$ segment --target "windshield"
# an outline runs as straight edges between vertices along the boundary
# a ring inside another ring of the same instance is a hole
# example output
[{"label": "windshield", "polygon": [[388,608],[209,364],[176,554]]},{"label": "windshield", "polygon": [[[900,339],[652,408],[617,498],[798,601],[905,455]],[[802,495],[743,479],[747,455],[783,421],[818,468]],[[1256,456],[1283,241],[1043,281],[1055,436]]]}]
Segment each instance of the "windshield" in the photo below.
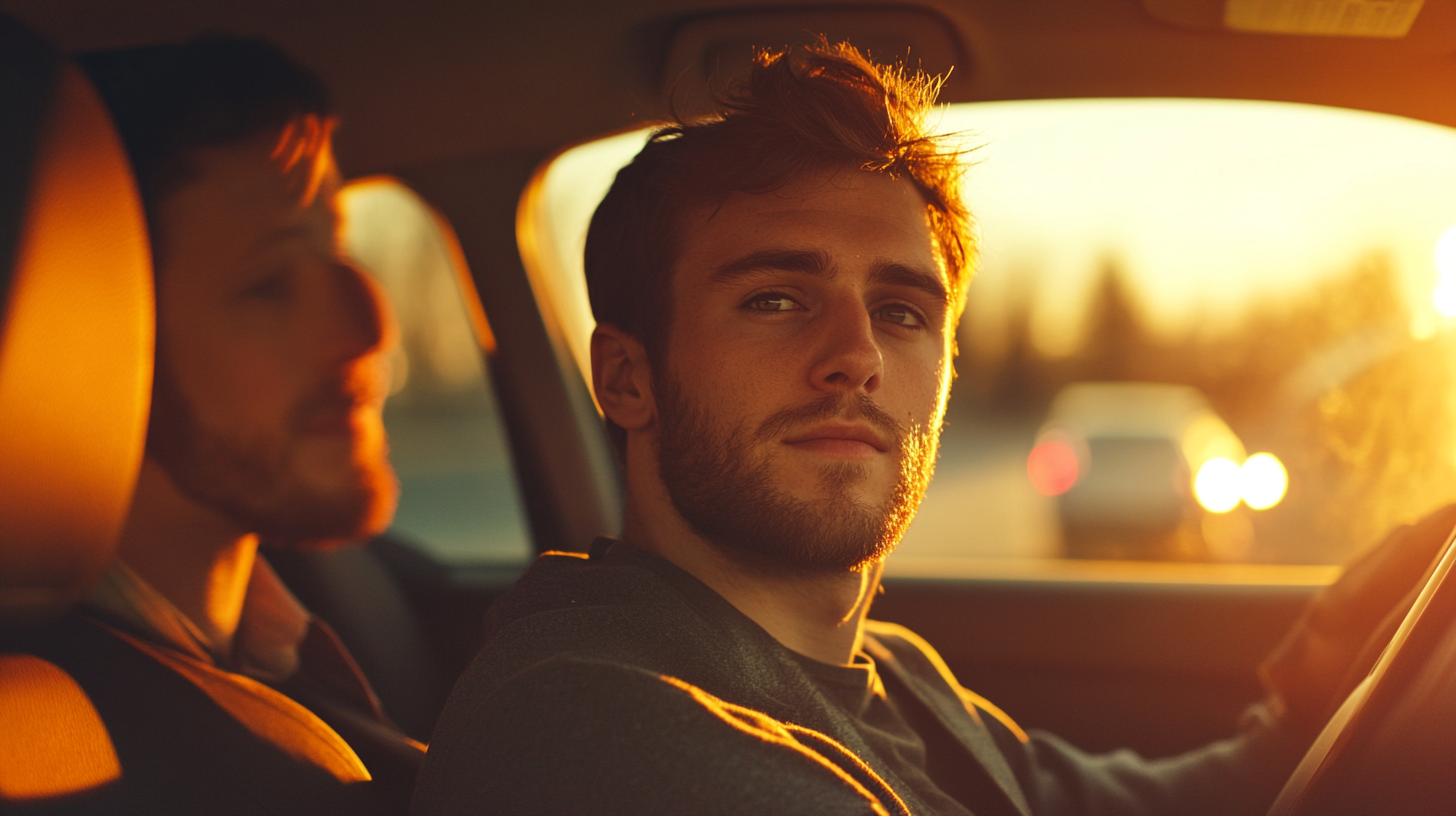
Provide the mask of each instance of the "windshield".
[{"label": "windshield", "polygon": [[[1390,116],[1293,104],[1218,100],[1143,99],[977,103],[944,107],[939,127],[967,141],[968,197],[980,231],[981,258],[958,335],[959,356],[939,465],[925,502],[894,560],[1073,558],[1312,564],[1339,564],[1381,532],[1456,497],[1456,130]],[[584,372],[592,322],[580,269],[587,221],[617,170],[641,147],[648,131],[633,131],[570,149],[552,162],[523,202],[522,249],[536,284]]]}]

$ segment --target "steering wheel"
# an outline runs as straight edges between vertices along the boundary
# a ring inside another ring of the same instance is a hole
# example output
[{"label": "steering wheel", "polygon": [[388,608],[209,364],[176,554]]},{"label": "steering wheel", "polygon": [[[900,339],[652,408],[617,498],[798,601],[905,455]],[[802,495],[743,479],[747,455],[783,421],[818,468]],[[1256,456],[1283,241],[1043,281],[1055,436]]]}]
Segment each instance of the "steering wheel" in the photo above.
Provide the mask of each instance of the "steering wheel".
[{"label": "steering wheel", "polygon": [[1456,813],[1456,541],[1449,540],[1419,596],[1371,672],[1334,715],[1288,781],[1269,812],[1269,816],[1418,816]]}]

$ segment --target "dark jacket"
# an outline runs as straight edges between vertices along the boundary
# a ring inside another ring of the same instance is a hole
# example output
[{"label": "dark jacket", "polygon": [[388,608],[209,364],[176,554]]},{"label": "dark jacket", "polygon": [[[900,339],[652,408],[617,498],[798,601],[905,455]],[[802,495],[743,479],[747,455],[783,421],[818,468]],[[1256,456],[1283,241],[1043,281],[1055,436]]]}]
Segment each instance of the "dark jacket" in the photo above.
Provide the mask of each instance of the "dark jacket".
[{"label": "dark jacket", "polygon": [[[277,689],[187,657],[126,628],[125,622],[79,610],[33,629],[8,631],[0,641],[0,654],[38,656],[72,677],[101,720],[120,765],[120,777],[98,787],[59,797],[0,801],[0,813],[79,814],[393,814],[405,812],[422,750],[385,722],[373,703],[373,694],[331,631],[317,621],[300,647],[300,670]],[[361,762],[369,781],[352,781]]]},{"label": "dark jacket", "polygon": [[[487,645],[460,680],[434,734],[413,802],[415,814],[528,813],[928,813],[932,812],[866,743],[850,715],[821,690],[794,655],[720,596],[681,569],[647,552],[618,543],[590,560],[568,554],[543,555],[487,616]],[[976,801],[963,803],[976,814],[1262,814],[1304,749],[1256,722],[1237,738],[1182,757],[1148,762],[1128,752],[1090,757],[1048,735],[1027,736],[991,707],[959,687],[929,646],[901,627],[870,622],[865,647],[881,670],[918,698],[956,738]]]}]

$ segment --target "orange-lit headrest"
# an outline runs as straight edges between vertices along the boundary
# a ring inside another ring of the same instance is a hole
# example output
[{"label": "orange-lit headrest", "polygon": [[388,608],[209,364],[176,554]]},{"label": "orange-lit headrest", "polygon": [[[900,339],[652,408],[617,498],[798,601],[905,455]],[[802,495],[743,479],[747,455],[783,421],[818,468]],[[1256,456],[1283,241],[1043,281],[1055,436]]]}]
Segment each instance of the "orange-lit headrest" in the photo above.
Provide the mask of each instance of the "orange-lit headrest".
[{"label": "orange-lit headrest", "polygon": [[154,320],[151,269],[143,212],[123,149],[102,104],[83,75],[30,31],[0,14],[0,298],[0,583],[0,622],[21,621],[60,610],[87,589],[111,555],[131,497],[142,454],[150,391]]}]

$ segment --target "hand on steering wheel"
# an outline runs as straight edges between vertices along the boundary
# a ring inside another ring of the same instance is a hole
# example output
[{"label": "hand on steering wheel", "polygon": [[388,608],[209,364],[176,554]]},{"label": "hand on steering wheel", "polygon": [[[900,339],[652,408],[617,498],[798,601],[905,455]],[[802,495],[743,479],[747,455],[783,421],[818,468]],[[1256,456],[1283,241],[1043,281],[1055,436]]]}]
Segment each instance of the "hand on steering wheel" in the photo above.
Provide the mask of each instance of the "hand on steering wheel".
[{"label": "hand on steering wheel", "polygon": [[1369,672],[1411,607],[1437,557],[1456,525],[1456,505],[1446,506],[1413,525],[1399,527],[1348,566],[1339,580],[1316,595],[1292,630],[1260,667],[1260,676],[1270,693],[1270,707],[1292,727],[1307,732],[1312,738]]},{"label": "hand on steering wheel", "polygon": [[[1414,593],[1386,615],[1335,689],[1353,681],[1355,686],[1335,712],[1269,811],[1269,816],[1427,816],[1456,812],[1456,774],[1452,773],[1452,758],[1456,756],[1456,546],[1448,542]],[[1367,674],[1356,676],[1373,652],[1378,658]],[[1394,620],[1398,627],[1388,638],[1383,631]],[[1313,666],[1319,662],[1313,657],[1292,662]],[[1429,542],[1407,545],[1414,549]]]}]

